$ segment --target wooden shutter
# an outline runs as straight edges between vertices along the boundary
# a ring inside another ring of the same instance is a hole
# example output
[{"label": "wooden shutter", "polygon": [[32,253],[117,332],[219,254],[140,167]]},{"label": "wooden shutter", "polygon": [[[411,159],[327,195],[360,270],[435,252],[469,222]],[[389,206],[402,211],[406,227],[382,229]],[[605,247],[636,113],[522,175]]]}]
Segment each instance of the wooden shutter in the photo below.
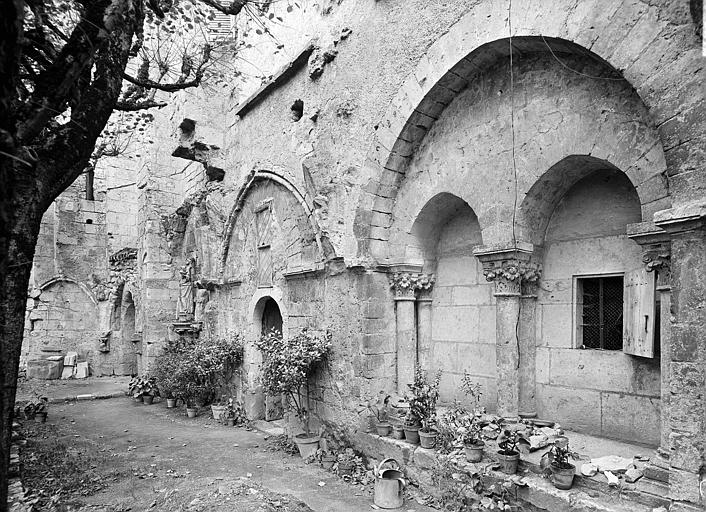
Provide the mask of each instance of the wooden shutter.
[{"label": "wooden shutter", "polygon": [[643,268],[625,273],[624,282],[623,327],[623,349],[624,353],[637,356],[650,358],[654,357],[655,298],[655,272],[648,272]]}]

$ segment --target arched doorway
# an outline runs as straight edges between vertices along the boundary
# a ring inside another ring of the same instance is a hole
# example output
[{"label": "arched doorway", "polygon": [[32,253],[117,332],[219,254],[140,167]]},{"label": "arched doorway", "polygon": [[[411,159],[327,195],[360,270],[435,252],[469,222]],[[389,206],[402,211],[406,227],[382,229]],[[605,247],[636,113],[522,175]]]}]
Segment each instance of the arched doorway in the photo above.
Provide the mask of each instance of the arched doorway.
[{"label": "arched doorway", "polygon": [[261,331],[263,334],[271,332],[273,330],[277,331],[282,336],[282,330],[283,322],[281,313],[276,301],[270,297],[267,297],[263,307],[261,321]]},{"label": "arched doorway", "polygon": [[[283,336],[283,317],[279,306],[277,302],[273,297],[266,296],[261,298],[255,310],[255,317],[253,320],[259,324],[261,336],[275,331],[281,339]],[[284,405],[282,396],[272,396],[264,395],[264,420],[271,421],[282,419],[284,414]]]},{"label": "arched doorway", "polygon": [[118,314],[122,314],[119,321],[120,329],[120,354],[121,362],[126,373],[141,375],[143,370],[140,364],[142,351],[140,343],[135,342],[136,326],[136,316],[134,300],[131,291],[125,291],[122,298],[122,302],[118,309]]}]

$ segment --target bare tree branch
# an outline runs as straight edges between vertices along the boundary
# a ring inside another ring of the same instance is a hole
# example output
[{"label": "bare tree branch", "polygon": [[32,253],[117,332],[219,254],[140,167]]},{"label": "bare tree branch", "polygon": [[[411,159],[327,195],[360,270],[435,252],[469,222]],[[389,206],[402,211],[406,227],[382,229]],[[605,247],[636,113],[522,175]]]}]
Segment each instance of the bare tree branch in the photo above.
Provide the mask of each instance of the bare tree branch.
[{"label": "bare tree branch", "polygon": [[167,106],[167,102],[160,102],[152,100],[146,100],[148,101],[136,102],[132,102],[118,101],[115,105],[115,110],[130,112],[149,109],[154,108],[161,108]]}]

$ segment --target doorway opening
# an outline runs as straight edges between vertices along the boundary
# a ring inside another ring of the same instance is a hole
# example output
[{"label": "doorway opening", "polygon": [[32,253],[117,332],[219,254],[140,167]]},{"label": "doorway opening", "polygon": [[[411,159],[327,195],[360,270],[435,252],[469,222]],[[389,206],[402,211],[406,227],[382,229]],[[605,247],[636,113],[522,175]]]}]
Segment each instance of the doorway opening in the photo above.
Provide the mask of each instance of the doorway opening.
[{"label": "doorway opening", "polygon": [[282,334],[282,330],[283,322],[281,313],[277,303],[272,297],[267,297],[263,309],[261,321],[261,330],[262,334],[266,334],[274,330],[278,332],[281,338]]}]

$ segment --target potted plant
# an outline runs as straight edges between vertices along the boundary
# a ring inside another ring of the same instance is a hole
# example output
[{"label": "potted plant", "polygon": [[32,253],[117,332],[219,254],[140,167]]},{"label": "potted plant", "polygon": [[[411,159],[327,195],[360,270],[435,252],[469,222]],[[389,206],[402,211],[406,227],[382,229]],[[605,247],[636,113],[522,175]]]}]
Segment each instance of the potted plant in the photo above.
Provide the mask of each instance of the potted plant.
[{"label": "potted plant", "polygon": [[352,475],[356,467],[360,461],[360,457],[357,456],[352,448],[346,448],[345,450],[337,455],[336,468],[339,476],[348,476]]},{"label": "potted plant", "polygon": [[160,396],[159,387],[158,389],[156,378],[154,377],[148,377],[143,379],[143,383],[141,388],[141,392],[143,396],[143,402],[147,405],[151,405],[155,397]]},{"label": "potted plant", "polygon": [[[420,441],[423,448],[433,448],[436,441],[436,433],[433,429],[436,418],[436,406],[439,395],[439,386],[441,375],[441,370],[437,371],[432,382],[428,382],[427,375],[420,365],[416,365],[414,382],[408,385],[411,395],[409,399],[410,407],[408,417],[405,423],[405,436],[410,440],[409,432],[412,436],[413,441],[415,437]],[[414,430],[418,425],[418,431]]]},{"label": "potted plant", "polygon": [[150,369],[150,373],[156,380],[157,386],[159,390],[159,395],[165,397],[167,409],[176,407],[175,385],[174,376],[178,368],[180,361],[180,354],[172,351],[166,351],[156,358]]},{"label": "potted plant", "polygon": [[143,395],[144,379],[141,377],[137,376],[133,377],[128,385],[128,394],[133,397],[136,401],[141,402],[143,401],[144,393]]},{"label": "potted plant", "polygon": [[221,418],[224,423],[228,426],[238,426],[247,424],[247,418],[241,402],[232,398],[229,398],[227,403],[225,406],[225,410]]},{"label": "potted plant", "polygon": [[481,461],[483,456],[483,451],[485,444],[482,438],[480,425],[479,424],[478,419],[475,415],[464,417],[463,422],[459,430],[460,435],[467,461],[469,462],[476,463]]},{"label": "potted plant", "polygon": [[542,456],[541,465],[543,467],[549,466],[552,477],[552,482],[557,489],[567,490],[571,488],[576,469],[574,465],[569,462],[569,459],[578,460],[578,454],[569,448],[569,442],[568,438],[564,436],[559,436],[553,443],[549,451]]},{"label": "potted plant", "polygon": [[35,396],[35,398],[26,404],[24,408],[24,412],[26,419],[32,419],[38,423],[45,423],[48,412],[48,398],[46,397]]},{"label": "potted plant", "polygon": [[263,353],[263,358],[261,378],[264,391],[271,396],[284,395],[287,399],[287,405],[293,406],[296,415],[302,425],[304,432],[295,436],[294,440],[303,458],[315,452],[321,437],[310,430],[309,382],[317,367],[326,357],[331,347],[331,334],[327,332],[318,336],[304,329],[292,338],[284,340],[279,332],[274,330],[261,337],[256,343],[257,348]]},{"label": "potted plant", "polygon": [[320,464],[322,468],[328,471],[331,471],[337,460],[337,456],[333,453],[327,450],[320,450],[319,459]]},{"label": "potted plant", "polygon": [[516,473],[520,457],[517,447],[519,440],[519,436],[517,431],[506,429],[498,436],[498,448],[499,446],[498,456],[501,471],[507,474],[514,474]]},{"label": "potted plant", "polygon": [[380,400],[375,404],[369,404],[368,409],[375,417],[376,421],[376,425],[375,427],[378,435],[383,436],[388,436],[392,429],[392,425],[388,422],[389,410],[389,401],[391,396],[384,392],[380,392]]}]

